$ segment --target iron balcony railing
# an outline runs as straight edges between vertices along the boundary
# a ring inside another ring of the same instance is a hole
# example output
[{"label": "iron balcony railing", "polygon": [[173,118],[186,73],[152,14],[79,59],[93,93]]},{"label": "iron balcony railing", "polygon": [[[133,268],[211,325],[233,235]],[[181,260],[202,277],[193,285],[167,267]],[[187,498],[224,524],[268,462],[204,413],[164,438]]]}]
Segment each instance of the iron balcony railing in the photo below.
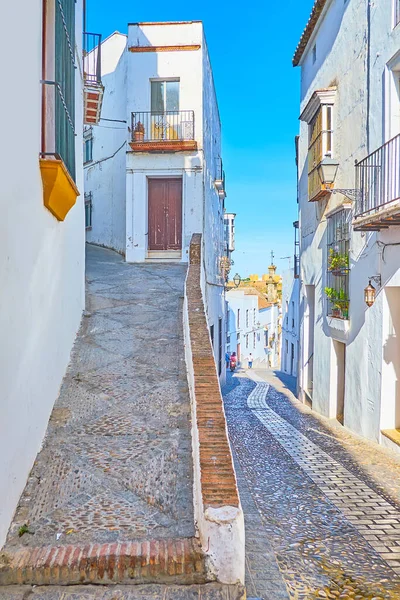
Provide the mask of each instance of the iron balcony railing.
[{"label": "iron balcony railing", "polygon": [[166,141],[170,142],[179,141],[193,141],[195,133],[195,122],[194,111],[189,110],[187,111],[176,111],[156,112],[152,111],[132,113],[131,125],[133,142],[157,142]]},{"label": "iron balcony railing", "polygon": [[375,211],[396,200],[400,200],[400,134],[392,139],[361,161],[356,164],[356,189],[359,191],[356,203],[355,218],[356,217]]},{"label": "iron balcony railing", "polygon": [[83,61],[84,83],[91,85],[101,85],[101,34],[84,32],[83,35]]}]

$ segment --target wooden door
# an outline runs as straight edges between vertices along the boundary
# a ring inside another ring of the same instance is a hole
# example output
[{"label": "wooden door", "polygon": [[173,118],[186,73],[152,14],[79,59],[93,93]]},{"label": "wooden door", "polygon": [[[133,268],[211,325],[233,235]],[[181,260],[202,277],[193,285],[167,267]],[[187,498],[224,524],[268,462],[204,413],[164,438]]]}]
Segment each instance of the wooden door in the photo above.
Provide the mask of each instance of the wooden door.
[{"label": "wooden door", "polygon": [[148,249],[154,251],[181,250],[182,246],[182,179],[148,179]]}]

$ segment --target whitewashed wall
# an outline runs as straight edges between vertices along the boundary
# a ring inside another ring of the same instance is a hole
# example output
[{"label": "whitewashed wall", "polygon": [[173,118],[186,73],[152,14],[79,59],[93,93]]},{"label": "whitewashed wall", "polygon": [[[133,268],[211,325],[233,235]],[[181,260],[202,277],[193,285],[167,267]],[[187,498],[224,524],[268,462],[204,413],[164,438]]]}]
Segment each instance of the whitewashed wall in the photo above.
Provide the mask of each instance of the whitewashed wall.
[{"label": "whitewashed wall", "polygon": [[[299,290],[300,290],[299,279],[294,277],[294,270],[290,269],[282,274],[282,324],[281,347],[281,370],[296,377],[297,373],[299,342],[299,301],[300,297]],[[293,346],[293,354],[294,358],[292,363],[292,344]]]},{"label": "whitewashed wall", "polygon": [[[228,306],[228,314],[227,333],[231,342],[227,345],[227,352],[237,352],[237,344],[240,343],[240,362],[242,366],[247,367],[247,360],[250,353],[253,355],[254,361],[253,367],[266,368],[270,365],[273,369],[278,366],[278,329],[279,307],[275,305],[259,310],[258,305],[258,295],[246,293],[242,290],[238,289],[229,291],[226,295]],[[265,328],[268,328],[269,341],[274,336],[275,340],[270,351],[265,345]],[[247,324],[246,315],[248,310],[249,319]],[[254,319],[254,310],[256,315]]]},{"label": "whitewashed wall", "polygon": [[[326,304],[323,290],[326,284],[326,214],[344,200],[340,194],[332,195],[328,203],[324,201],[309,203],[307,193],[307,162],[308,128],[307,123],[301,123],[299,151],[299,194],[300,216],[301,276],[300,389],[305,391],[309,354],[307,347],[309,302],[311,286],[315,289],[313,377],[313,409],[327,416],[336,416],[334,339],[346,344],[346,374],[344,424],[363,436],[380,441],[381,415],[386,414],[385,403],[392,402],[387,394],[383,394],[382,379],[385,321],[385,292],[379,293],[374,306],[368,310],[363,301],[363,291],[370,275],[381,273],[384,284],[389,287],[398,285],[399,248],[389,246],[383,263],[381,242],[386,243],[399,240],[399,228],[392,228],[376,233],[352,233],[351,242],[350,307],[348,328],[326,318]],[[327,4],[320,22],[302,60],[301,112],[315,90],[335,85],[337,89],[334,112],[334,157],[339,159],[340,164],[335,186],[339,188],[355,188],[354,159],[361,160],[396,132],[394,124],[389,125],[391,109],[388,97],[393,97],[393,90],[390,86],[392,76],[387,64],[400,49],[400,28],[392,28],[393,7],[390,0],[370,4],[360,0],[331,0]],[[370,49],[368,54],[368,33],[367,29],[368,5],[371,12]],[[312,50],[316,43],[317,60],[313,65]],[[367,70],[368,60],[370,64],[370,81],[368,86]]]},{"label": "whitewashed wall", "polygon": [[125,50],[127,37],[116,32],[102,43],[102,80],[105,90],[100,124],[92,128],[93,143],[92,162],[85,164],[85,192],[92,192],[92,229],[86,232],[86,241],[114,249],[125,254],[126,240],[125,198],[126,192],[126,162],[127,140],[127,123],[117,121],[126,121],[126,54]]},{"label": "whitewashed wall", "polygon": [[[21,3],[3,5],[0,11],[4,26],[0,40],[3,76],[10,93],[3,93],[0,101],[3,115],[2,133],[3,147],[1,167],[2,179],[0,237],[0,339],[0,548],[4,541],[10,521],[45,433],[48,419],[66,369],[84,305],[84,221],[82,155],[82,131],[78,124],[76,141],[77,183],[81,195],[63,222],[58,222],[44,206],[39,161],[41,133],[41,56],[42,6],[40,0],[33,0],[23,6],[24,16],[21,20]],[[82,107],[83,99],[79,70],[77,68],[76,109],[76,123],[83,123]],[[80,50],[76,60],[81,60],[82,0],[76,4],[76,39]],[[15,44],[15,31],[25,44]]]}]

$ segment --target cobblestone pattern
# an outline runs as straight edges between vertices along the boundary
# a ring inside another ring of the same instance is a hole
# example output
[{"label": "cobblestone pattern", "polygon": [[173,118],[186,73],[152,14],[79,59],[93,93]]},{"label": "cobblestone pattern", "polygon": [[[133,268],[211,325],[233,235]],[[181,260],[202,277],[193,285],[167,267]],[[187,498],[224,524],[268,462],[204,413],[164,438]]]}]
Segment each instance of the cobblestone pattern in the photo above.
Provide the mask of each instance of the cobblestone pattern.
[{"label": "cobblestone pattern", "polygon": [[248,399],[248,405],[257,417],[279,441],[284,448],[307,474],[320,488],[334,505],[342,511],[347,518],[396,573],[400,574],[400,511],[389,503],[315,444],[267,406],[266,399],[269,388],[269,384],[259,384]]},{"label": "cobblestone pattern", "polygon": [[[240,383],[225,395],[225,407],[231,441],[254,502],[258,509],[262,524],[257,541],[258,547],[268,552],[272,549],[290,600],[309,600],[319,598],[367,599],[400,598],[400,580],[394,571],[361,534],[354,525],[302,468],[296,460],[296,455],[305,456],[298,444],[292,455],[284,447],[286,436],[281,444],[280,430],[272,433],[264,422],[260,421],[247,404],[247,399],[255,384],[240,378]],[[251,579],[248,568],[247,577],[248,594],[266,598],[275,598],[273,586],[268,590],[269,580],[262,578],[262,565],[258,571],[258,578]],[[277,394],[271,387],[276,403],[289,412],[297,413],[283,394]],[[247,558],[257,566],[257,556],[250,550]],[[337,483],[329,480],[329,472],[326,479],[329,487]],[[290,431],[290,437],[295,437],[296,431]],[[268,412],[268,417],[272,420],[273,416]]]},{"label": "cobblestone pattern", "polygon": [[11,586],[7,588],[0,589],[0,600],[244,600],[243,589],[238,586],[227,586],[219,584],[211,583],[204,585],[190,585],[186,586],[170,585],[142,585],[128,586],[84,586],[58,587],[54,586],[43,587]]},{"label": "cobblestone pattern", "polygon": [[[87,312],[73,350],[70,364],[50,420],[42,451],[38,455],[8,534],[5,551],[12,551],[21,546],[35,547],[98,544],[137,540],[171,538],[191,538],[195,533],[193,507],[193,491],[190,403],[184,358],[182,330],[183,293],[186,270],[185,265],[128,265],[114,252],[89,246],[87,272]],[[28,523],[30,533],[18,537],[19,528]]]}]

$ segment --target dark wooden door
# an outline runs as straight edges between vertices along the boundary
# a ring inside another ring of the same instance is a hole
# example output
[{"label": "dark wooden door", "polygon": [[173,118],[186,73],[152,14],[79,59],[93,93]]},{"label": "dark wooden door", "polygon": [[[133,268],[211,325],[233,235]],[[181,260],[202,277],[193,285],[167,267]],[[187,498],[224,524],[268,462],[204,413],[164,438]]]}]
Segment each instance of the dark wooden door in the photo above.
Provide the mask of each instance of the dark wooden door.
[{"label": "dark wooden door", "polygon": [[148,179],[148,249],[157,251],[174,250],[181,250],[182,246],[182,179]]}]

